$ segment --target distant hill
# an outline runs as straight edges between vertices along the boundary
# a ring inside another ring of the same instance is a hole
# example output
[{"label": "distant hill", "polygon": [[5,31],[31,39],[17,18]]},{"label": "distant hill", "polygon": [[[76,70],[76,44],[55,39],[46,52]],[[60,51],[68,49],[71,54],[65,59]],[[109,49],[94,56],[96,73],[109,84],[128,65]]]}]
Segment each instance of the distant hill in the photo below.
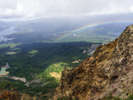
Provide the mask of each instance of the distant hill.
[{"label": "distant hill", "polygon": [[122,31],[127,25],[132,24],[130,23],[107,23],[103,24],[99,24],[95,25],[96,24],[92,25],[88,25],[81,27],[80,28],[64,34],[57,39],[59,41],[87,41],[92,42],[103,43],[111,41],[115,39],[115,38],[119,36]]},{"label": "distant hill", "polygon": [[[67,18],[69,19],[50,19],[44,20],[40,19],[27,21],[11,22],[1,22],[0,25],[0,41],[3,42],[15,42],[24,43],[43,42],[82,42],[80,41],[98,42],[96,43],[102,42],[102,43],[110,41],[116,38],[121,32],[124,28],[126,26],[131,24],[131,22],[123,22],[107,23],[87,24],[90,23],[86,20],[87,21],[82,21],[78,19],[74,20],[75,19],[71,19]],[[109,30],[111,31],[108,31]]]}]

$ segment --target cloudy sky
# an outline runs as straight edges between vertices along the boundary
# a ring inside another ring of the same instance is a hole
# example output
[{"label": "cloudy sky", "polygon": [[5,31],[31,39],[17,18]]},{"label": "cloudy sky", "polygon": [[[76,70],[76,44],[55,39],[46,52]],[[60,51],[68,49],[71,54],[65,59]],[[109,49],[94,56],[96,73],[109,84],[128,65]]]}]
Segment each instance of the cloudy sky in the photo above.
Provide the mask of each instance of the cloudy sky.
[{"label": "cloudy sky", "polygon": [[62,16],[88,16],[105,15],[114,14],[112,15],[119,14],[124,14],[133,13],[133,1],[131,0],[0,0],[0,18],[5,17],[5,18],[9,17],[13,17],[11,18],[18,16],[22,18],[27,18],[48,17],[52,17],[57,16],[55,17]]}]

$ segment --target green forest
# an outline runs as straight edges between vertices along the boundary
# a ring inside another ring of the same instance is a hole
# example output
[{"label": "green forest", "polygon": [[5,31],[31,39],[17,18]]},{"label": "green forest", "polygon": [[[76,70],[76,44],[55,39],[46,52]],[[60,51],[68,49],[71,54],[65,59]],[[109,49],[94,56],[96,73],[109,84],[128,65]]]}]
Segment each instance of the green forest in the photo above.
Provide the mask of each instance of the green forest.
[{"label": "green forest", "polygon": [[68,68],[70,69],[76,66],[86,58],[90,56],[90,53],[100,44],[96,43],[79,42],[75,43],[71,43],[43,43],[23,44],[18,44],[12,43],[4,44],[0,45],[0,66],[5,65],[8,61],[10,68],[8,69],[9,75],[10,76],[12,76],[24,78],[28,81],[26,83],[20,82],[22,81],[17,81],[7,78],[8,77],[1,78],[0,83],[0,88],[12,90],[10,89],[14,89],[22,92],[31,94],[32,95],[39,95],[43,94],[48,93],[54,90],[59,84],[61,73],[64,69],[64,68]]}]

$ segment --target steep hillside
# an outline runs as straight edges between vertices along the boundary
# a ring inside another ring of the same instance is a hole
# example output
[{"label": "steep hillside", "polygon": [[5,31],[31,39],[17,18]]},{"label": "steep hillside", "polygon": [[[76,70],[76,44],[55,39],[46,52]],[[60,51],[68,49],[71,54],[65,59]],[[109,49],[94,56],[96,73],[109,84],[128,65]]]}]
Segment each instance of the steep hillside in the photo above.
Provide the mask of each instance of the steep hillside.
[{"label": "steep hillside", "polygon": [[104,99],[104,98],[109,96],[122,98],[123,99],[128,97],[128,96],[133,94],[133,45],[133,25],[127,27],[124,31],[115,41],[111,42],[108,44],[99,46],[91,57],[85,60],[77,67],[71,70],[67,69],[63,71],[61,80],[60,85],[57,89],[57,91],[55,95],[55,100],[58,98],[66,98],[66,100],[93,100],[99,100]]}]

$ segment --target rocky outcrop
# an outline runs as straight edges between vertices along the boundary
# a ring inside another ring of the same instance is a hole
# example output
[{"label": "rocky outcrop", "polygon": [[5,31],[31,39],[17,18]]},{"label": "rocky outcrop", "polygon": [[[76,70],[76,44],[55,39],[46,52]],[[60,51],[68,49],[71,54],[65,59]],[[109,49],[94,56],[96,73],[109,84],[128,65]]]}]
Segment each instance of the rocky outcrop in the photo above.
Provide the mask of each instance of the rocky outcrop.
[{"label": "rocky outcrop", "polygon": [[23,94],[16,91],[2,90],[4,91],[0,91],[0,100],[36,100],[40,99],[35,96],[31,96],[27,94]]},{"label": "rocky outcrop", "polygon": [[14,91],[3,91],[1,92],[0,93],[0,100],[21,100],[21,97],[19,93]]},{"label": "rocky outcrop", "polygon": [[127,98],[128,95],[133,94],[133,25],[127,27],[121,35],[115,40],[114,41],[104,45],[99,46],[91,57],[85,60],[77,67],[71,70],[66,69],[63,71],[60,85],[57,89],[54,99],[65,97],[69,99],[66,100],[74,100],[72,99],[81,100],[100,100],[107,96],[114,96],[122,98]]}]

